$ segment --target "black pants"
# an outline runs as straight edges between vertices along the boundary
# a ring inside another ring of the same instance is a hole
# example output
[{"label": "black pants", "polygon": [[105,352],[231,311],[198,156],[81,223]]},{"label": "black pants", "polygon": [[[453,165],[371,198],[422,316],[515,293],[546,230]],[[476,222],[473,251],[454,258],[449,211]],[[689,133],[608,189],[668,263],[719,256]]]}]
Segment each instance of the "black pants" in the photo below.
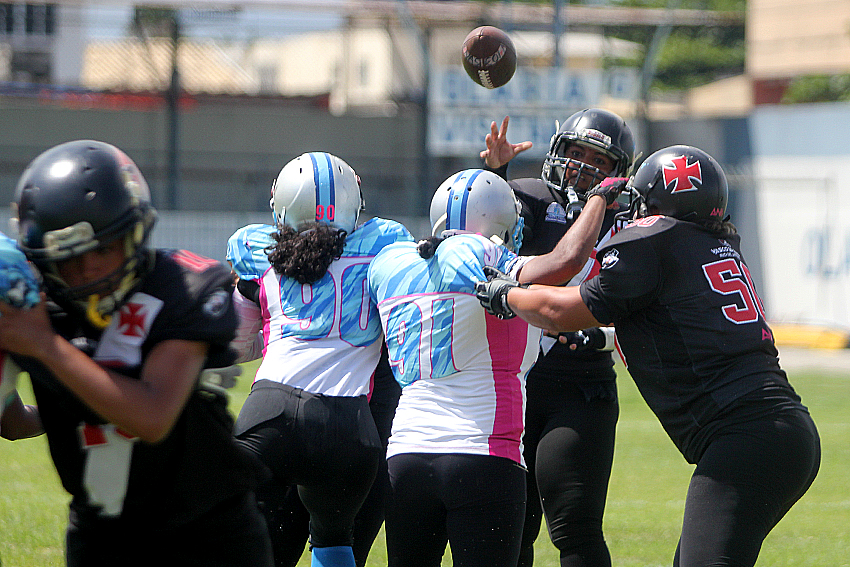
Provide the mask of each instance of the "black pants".
[{"label": "black pants", "polygon": [[410,453],[395,455],[388,460],[391,491],[386,517],[386,532],[389,567],[439,567],[448,542],[451,546],[452,559],[454,567],[513,567],[517,561],[525,504],[525,485],[526,471],[518,464],[508,459],[486,455]]},{"label": "black pants", "polygon": [[[387,367],[390,381],[384,380],[379,384],[376,376],[375,389],[369,405],[382,445],[382,451],[377,473],[371,489],[355,518],[353,537],[353,550],[357,567],[364,567],[366,563],[373,544],[384,522],[385,509],[389,491],[389,481],[386,458],[386,448],[401,389]],[[309,514],[298,496],[297,486],[293,485],[287,488],[281,487],[284,492],[278,497],[280,501],[274,521],[276,534],[275,561],[276,567],[295,567],[299,561],[309,538]]]},{"label": "black pants", "polygon": [[271,551],[267,530],[252,492],[227,499],[208,512],[185,525],[176,528],[162,529],[157,526],[130,526],[119,520],[84,520],[71,510],[66,537],[66,567],[149,567],[153,565],[164,567],[271,567]]},{"label": "black pants", "polygon": [[809,487],[817,474],[820,461],[820,442],[816,428],[808,413],[802,410],[786,410],[779,414],[725,427],[711,442],[699,460],[689,486],[685,507],[682,533],[673,563],[674,567],[718,566],[747,567],[754,565],[765,537]]},{"label": "black pants", "polygon": [[551,540],[560,551],[560,567],[611,567],[611,559],[602,531],[603,517],[612,465],[616,426],[619,414],[615,382],[606,382],[579,386],[568,382],[529,378],[527,385],[526,427],[524,439],[524,457],[529,470],[527,506],[519,567],[531,567],[534,555],[533,545],[539,533],[542,511],[544,511]]},{"label": "black pants", "polygon": [[[261,485],[257,492],[258,502],[269,526],[276,557],[292,554],[290,536],[285,528],[291,509],[285,498],[293,485],[310,516],[309,529],[311,544],[316,547],[330,547],[352,545],[354,519],[372,485],[381,460],[382,446],[365,396],[353,397],[320,396],[262,379],[255,383],[240,412],[235,429],[237,440],[264,463],[274,477]],[[302,543],[298,555],[304,550]]]}]

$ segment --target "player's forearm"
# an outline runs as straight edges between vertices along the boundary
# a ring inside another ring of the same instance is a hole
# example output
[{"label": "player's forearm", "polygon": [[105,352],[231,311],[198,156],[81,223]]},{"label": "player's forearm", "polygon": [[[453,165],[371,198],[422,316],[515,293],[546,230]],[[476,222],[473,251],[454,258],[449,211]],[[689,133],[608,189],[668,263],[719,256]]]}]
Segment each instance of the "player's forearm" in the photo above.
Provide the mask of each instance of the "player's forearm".
[{"label": "player's forearm", "polygon": [[581,299],[578,287],[559,287],[535,285],[526,289],[520,288],[512,288],[507,295],[508,305],[515,314],[532,325],[551,332],[560,332],[575,331],[601,325],[592,315]]},{"label": "player's forearm", "polygon": [[592,196],[588,200],[577,220],[559,241],[552,252],[536,257],[521,268],[519,276],[519,281],[526,283],[530,282],[551,285],[557,285],[565,283],[582,270],[590,256],[597,241],[605,213],[606,206],[605,199],[600,196]]},{"label": "player's forearm", "polygon": [[133,412],[146,407],[156,413],[147,400],[146,386],[138,380],[133,380],[110,372],[96,363],[91,358],[57,335],[49,345],[45,345],[41,361],[54,376],[90,408],[103,418],[135,435],[139,435],[141,428],[137,427],[133,418],[126,410],[134,406]]},{"label": "player's forearm", "polygon": [[237,289],[233,293],[233,301],[239,322],[235,337],[231,343],[231,347],[238,353],[237,363],[252,361],[262,357],[263,344],[259,334],[263,324],[261,309],[252,301],[244,297]]},{"label": "player's forearm", "polygon": [[[40,360],[52,374],[90,408],[104,419],[146,442],[157,443],[166,437],[174,425],[188,398],[203,365],[205,350],[190,341],[164,341],[152,350],[144,364],[141,379],[133,379],[102,367],[84,353],[59,336],[55,336],[55,340],[43,348],[48,357]],[[152,369],[151,360],[162,348],[169,348],[172,356],[159,361]]]}]

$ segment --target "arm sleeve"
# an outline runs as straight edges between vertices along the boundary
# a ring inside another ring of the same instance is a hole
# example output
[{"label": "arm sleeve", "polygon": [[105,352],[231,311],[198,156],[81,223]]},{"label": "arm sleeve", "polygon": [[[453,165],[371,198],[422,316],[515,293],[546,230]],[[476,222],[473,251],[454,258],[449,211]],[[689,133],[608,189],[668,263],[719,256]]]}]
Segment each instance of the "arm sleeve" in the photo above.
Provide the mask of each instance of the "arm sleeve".
[{"label": "arm sleeve", "polygon": [[492,168],[488,166],[485,161],[483,169],[494,173],[498,175],[507,181],[507,172],[508,166],[510,162],[507,162],[498,168]]},{"label": "arm sleeve", "polygon": [[263,325],[262,313],[258,305],[241,294],[237,288],[233,292],[233,303],[238,319],[236,335],[231,344],[232,348],[237,352],[237,362],[240,363],[258,359],[262,357],[263,343],[261,332]]}]

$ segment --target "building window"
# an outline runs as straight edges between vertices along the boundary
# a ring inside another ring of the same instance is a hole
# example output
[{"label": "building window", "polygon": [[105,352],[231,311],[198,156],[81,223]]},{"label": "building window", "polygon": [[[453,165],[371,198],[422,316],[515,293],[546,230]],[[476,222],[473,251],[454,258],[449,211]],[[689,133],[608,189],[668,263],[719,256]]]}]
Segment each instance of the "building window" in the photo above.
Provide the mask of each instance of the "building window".
[{"label": "building window", "polygon": [[4,28],[6,34],[11,34],[14,30],[14,6],[11,4],[0,4],[0,15],[2,15],[2,19]]},{"label": "building window", "polygon": [[0,25],[7,35],[17,34],[26,35],[53,35],[55,31],[55,20],[56,14],[55,5],[49,4],[26,4],[0,3]]}]

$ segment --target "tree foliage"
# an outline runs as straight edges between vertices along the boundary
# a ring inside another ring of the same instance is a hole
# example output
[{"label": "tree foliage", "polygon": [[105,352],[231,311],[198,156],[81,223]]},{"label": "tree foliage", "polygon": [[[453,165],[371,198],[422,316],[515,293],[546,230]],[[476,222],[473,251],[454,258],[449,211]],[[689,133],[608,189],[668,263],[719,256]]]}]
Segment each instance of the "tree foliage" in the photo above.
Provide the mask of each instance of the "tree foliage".
[{"label": "tree foliage", "polygon": [[[711,27],[680,26],[671,28],[669,36],[658,54],[657,67],[651,85],[652,90],[677,90],[695,87],[744,72],[745,54],[744,24],[739,25]],[[703,10],[744,13],[745,0],[614,0],[614,5],[626,7]],[[656,31],[655,26],[629,26],[606,30],[609,35],[649,46]]]},{"label": "tree foliage", "polygon": [[[741,24],[713,27],[678,26],[671,29],[669,36],[658,54],[656,72],[651,84],[651,89],[664,90],[679,90],[707,84],[720,79],[744,73],[745,55],[744,23],[742,18]],[[747,0],[563,0],[563,5],[601,5],[642,8],[700,10],[744,14]],[[648,49],[656,32],[655,25],[631,25],[618,27],[604,27],[603,32],[610,37],[636,42]],[[636,60],[609,62],[613,64],[643,66],[645,62],[642,58]],[[554,0],[513,0],[519,2],[551,4]]]},{"label": "tree foliage", "polygon": [[850,74],[831,75],[823,75],[799,77],[793,81],[783,95],[782,102],[787,104],[825,102],[850,101]]},{"label": "tree foliage", "polygon": [[154,37],[172,37],[178,12],[176,9],[170,8],[137,6],[133,10],[133,17],[130,23],[130,31],[132,35],[145,38]]}]

